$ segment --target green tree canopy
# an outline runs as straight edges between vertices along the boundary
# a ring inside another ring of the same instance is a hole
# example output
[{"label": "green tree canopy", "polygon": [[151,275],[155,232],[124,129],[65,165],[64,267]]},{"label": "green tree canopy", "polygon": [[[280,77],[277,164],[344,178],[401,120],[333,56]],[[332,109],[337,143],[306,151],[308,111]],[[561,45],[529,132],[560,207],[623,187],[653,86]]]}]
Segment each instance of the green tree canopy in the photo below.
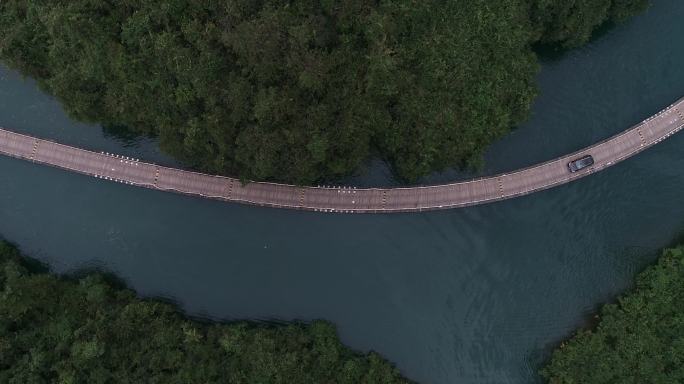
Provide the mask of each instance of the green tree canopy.
[{"label": "green tree canopy", "polygon": [[226,324],[193,321],[182,316],[174,306],[159,301],[138,299],[132,291],[113,286],[101,275],[93,274],[77,279],[63,279],[50,274],[30,272],[16,248],[0,241],[0,382],[8,384],[47,383],[95,384],[100,383],[157,383],[161,384],[214,383],[324,383],[373,384],[408,383],[397,370],[375,353],[363,355],[353,352],[341,344],[332,324],[317,320],[310,324],[293,323],[271,326],[243,322]]},{"label": "green tree canopy", "polygon": [[638,275],[634,291],[618,299],[617,303],[605,305],[601,312],[599,325],[593,330],[581,330],[570,340],[562,344],[542,372],[551,384],[645,384],[672,384],[684,382],[684,246],[667,250],[656,264]]},{"label": "green tree canopy", "polygon": [[483,0],[224,0],[220,1],[160,0],[95,1],[91,0],[7,0],[0,2],[0,60],[37,79],[39,84],[62,101],[67,111],[77,119],[128,128],[136,132],[158,135],[163,149],[201,170],[255,179],[306,183],[343,176],[356,171],[374,153],[389,161],[400,178],[412,180],[446,167],[477,164],[485,147],[525,118],[535,95],[534,76],[539,67],[530,46],[536,42],[572,47],[585,42],[597,26],[607,21],[621,20],[644,8],[648,0],[510,0],[495,2]]}]

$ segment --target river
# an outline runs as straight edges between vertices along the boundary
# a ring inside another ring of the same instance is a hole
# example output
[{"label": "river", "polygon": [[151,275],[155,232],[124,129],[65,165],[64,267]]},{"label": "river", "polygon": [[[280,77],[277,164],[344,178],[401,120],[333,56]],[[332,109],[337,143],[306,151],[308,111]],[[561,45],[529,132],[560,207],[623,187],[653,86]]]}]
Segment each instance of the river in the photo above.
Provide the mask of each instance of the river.
[{"label": "river", "polygon": [[[416,214],[372,215],[331,215],[243,206],[136,188],[69,173],[0,156],[0,233],[60,273],[95,267],[115,273],[144,296],[160,296],[176,301],[190,314],[215,319],[300,320],[327,319],[337,324],[343,342],[357,350],[375,350],[396,364],[406,376],[424,383],[538,383],[537,372],[555,346],[587,321],[600,305],[629,287],[636,272],[655,259],[658,249],[668,245],[684,228],[684,133],[680,133],[634,158],[577,182],[517,199],[471,208]],[[482,174],[511,170],[573,151],[632,126],[684,95],[684,1],[658,0],[648,12],[607,31],[583,48],[544,60],[538,79],[540,93],[529,121],[490,148]],[[0,67],[0,126],[72,145],[169,164],[174,161],[159,153],[153,140],[125,140],[104,134],[100,128],[68,120],[58,103],[12,71]],[[358,185],[392,184],[386,169],[375,163],[369,172],[350,181]],[[430,181],[449,180],[466,176],[455,171],[433,176]]]}]

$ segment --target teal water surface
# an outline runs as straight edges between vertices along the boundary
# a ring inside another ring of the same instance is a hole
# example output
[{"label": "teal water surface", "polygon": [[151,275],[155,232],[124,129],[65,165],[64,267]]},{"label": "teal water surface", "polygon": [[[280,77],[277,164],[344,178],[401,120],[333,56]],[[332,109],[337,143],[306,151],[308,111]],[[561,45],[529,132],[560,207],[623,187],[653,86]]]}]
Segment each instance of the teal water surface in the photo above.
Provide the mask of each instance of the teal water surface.
[{"label": "teal water surface", "polygon": [[[633,275],[645,265],[684,228],[684,134],[680,133],[638,156],[598,174],[561,187],[517,199],[484,206],[431,213],[383,215],[330,215],[242,206],[135,188],[0,157],[0,233],[59,272],[98,267],[117,274],[144,296],[162,296],[176,301],[190,314],[217,319],[304,320],[323,318],[335,322],[345,343],[358,350],[376,350],[395,363],[406,376],[424,383],[537,383],[537,372],[552,348],[586,322],[599,305],[630,286]],[[640,121],[684,95],[684,3],[676,0],[656,0],[652,9],[626,24],[612,28],[585,47],[545,61],[538,79],[540,94],[529,121],[490,148],[482,175],[510,170],[570,152],[612,135]],[[100,128],[74,122],[66,118],[58,103],[39,91],[33,82],[3,68],[0,72],[0,126],[77,146],[173,165],[174,161],[158,152],[154,140],[124,140],[103,134]],[[386,169],[377,163],[365,174],[349,181],[358,185],[392,184]],[[426,181],[452,180],[465,175],[447,171]]]}]

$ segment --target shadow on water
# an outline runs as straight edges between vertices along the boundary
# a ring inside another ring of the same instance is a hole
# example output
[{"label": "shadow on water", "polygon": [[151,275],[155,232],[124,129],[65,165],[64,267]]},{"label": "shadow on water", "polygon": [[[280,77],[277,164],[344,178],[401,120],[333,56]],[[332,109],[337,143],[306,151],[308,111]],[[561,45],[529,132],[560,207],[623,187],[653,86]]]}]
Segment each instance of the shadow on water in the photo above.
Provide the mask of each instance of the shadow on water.
[{"label": "shadow on water", "polygon": [[[40,274],[45,273],[49,273],[51,270],[49,264],[39,259],[22,255],[20,261],[23,267],[31,273]],[[19,250],[19,246],[6,239],[0,233],[0,242],[4,242],[14,249]]]},{"label": "shadow on water", "polygon": [[[550,64],[556,62],[558,62],[567,57],[569,53],[577,48],[567,47],[560,43],[543,43],[539,42],[532,45],[532,49],[537,55],[542,64]],[[612,21],[608,21],[595,30],[589,40],[586,44],[590,44],[604,37],[614,30],[619,24]]]},{"label": "shadow on water", "polygon": [[115,124],[103,124],[102,127],[102,132],[104,137],[110,139],[116,140],[125,146],[133,146],[139,142],[142,138],[149,139],[156,139],[156,136],[150,135],[144,135],[131,129],[125,125]]},{"label": "shadow on water", "polygon": [[665,248],[672,248],[677,246],[684,245],[684,230],[683,228],[677,236],[676,236],[674,241]]}]

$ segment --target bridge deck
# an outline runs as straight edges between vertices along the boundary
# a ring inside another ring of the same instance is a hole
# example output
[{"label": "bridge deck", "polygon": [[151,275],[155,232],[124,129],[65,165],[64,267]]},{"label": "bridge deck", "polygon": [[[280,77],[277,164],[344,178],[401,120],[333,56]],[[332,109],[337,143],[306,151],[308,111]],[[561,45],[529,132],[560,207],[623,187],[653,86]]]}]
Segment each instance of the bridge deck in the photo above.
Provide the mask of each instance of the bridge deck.
[{"label": "bridge deck", "polygon": [[[150,188],[235,202],[274,207],[309,210],[324,212],[362,213],[373,212],[401,212],[444,209],[474,205],[516,197],[569,182],[615,164],[659,142],[680,130],[684,125],[684,98],[638,125],[615,136],[574,153],[521,170],[475,180],[423,187],[381,188],[360,189],[344,187],[307,187],[270,183],[253,182],[244,185],[237,179],[203,174],[160,166],[106,153],[98,153],[68,146],[0,129],[0,153],[10,156],[56,167],[104,179]],[[594,166],[576,173],[570,173],[567,168],[567,162],[587,154],[592,155],[595,160]]]}]

